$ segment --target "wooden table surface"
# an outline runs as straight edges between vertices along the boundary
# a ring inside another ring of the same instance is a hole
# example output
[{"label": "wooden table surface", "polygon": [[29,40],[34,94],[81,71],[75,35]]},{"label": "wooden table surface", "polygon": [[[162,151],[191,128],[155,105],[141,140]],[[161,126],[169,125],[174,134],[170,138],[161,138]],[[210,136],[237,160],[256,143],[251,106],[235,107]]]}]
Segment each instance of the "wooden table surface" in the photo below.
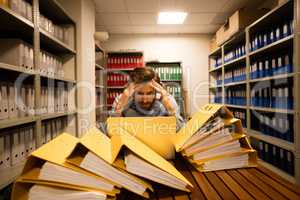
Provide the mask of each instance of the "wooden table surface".
[{"label": "wooden table surface", "polygon": [[[223,199],[230,200],[235,200],[239,199],[252,200],[256,199],[261,200],[267,200],[272,199],[276,200],[295,199],[300,199],[300,187],[297,186],[285,180],[273,172],[261,166],[254,168],[227,170],[212,172],[201,173],[195,170],[192,166],[182,159],[177,159],[175,163],[176,168],[194,185],[194,189],[189,193],[187,193],[176,190],[157,184],[153,185],[155,192],[151,194],[151,199],[160,200],[199,200],[206,199],[219,200]],[[122,191],[117,200],[131,200],[144,199],[127,191]]]}]

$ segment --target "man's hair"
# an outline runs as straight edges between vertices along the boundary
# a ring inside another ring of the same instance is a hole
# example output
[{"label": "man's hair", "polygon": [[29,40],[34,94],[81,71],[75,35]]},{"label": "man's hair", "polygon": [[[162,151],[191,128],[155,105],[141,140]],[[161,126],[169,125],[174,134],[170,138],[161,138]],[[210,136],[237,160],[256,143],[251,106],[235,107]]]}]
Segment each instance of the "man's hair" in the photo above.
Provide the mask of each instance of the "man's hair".
[{"label": "man's hair", "polygon": [[138,67],[140,68],[135,68],[131,74],[130,77],[133,82],[138,84],[141,83],[148,82],[150,81],[156,77],[155,73],[152,68],[146,67]]}]

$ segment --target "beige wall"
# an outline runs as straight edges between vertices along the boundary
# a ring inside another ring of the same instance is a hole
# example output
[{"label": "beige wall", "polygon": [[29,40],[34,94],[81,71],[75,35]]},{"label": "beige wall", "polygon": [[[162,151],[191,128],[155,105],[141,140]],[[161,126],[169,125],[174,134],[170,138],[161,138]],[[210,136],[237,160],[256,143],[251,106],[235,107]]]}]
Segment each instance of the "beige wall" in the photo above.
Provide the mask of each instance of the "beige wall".
[{"label": "beige wall", "polygon": [[188,113],[192,114],[197,111],[200,106],[208,102],[208,60],[210,35],[196,35],[192,34],[176,35],[170,35],[164,34],[160,35],[138,34],[129,35],[129,34],[118,34],[114,35],[110,35],[109,41],[103,43],[104,48],[108,51],[113,51],[133,49],[144,52],[145,61],[157,60],[162,61],[182,61],[183,71],[184,87],[187,91],[187,96],[190,97],[186,100],[188,104],[187,109]]},{"label": "beige wall", "polygon": [[95,58],[94,42],[95,24],[95,6],[93,0],[60,0],[60,2],[67,11],[75,21],[77,26],[76,38],[77,48],[77,77],[78,83],[77,90],[78,94],[77,96],[78,120],[79,136],[83,133],[87,131],[88,128],[95,125],[95,110],[92,108],[95,108]]}]

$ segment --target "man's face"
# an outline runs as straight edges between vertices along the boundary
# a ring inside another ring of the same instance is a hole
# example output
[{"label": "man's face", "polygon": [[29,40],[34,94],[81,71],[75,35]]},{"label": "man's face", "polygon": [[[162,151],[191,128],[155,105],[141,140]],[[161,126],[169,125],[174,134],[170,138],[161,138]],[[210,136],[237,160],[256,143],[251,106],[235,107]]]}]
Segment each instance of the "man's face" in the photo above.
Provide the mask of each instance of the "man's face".
[{"label": "man's face", "polygon": [[142,108],[146,110],[149,110],[152,106],[152,105],[155,100],[156,93],[154,88],[152,86],[150,81],[149,83],[145,83],[141,84],[136,88],[135,93],[135,102]]}]

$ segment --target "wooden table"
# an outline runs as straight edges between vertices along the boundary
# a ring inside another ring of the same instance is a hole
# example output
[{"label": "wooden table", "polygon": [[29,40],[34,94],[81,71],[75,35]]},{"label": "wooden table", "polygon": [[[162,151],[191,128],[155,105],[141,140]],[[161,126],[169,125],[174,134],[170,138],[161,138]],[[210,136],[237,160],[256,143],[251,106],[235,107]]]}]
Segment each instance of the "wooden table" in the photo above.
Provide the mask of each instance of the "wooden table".
[{"label": "wooden table", "polygon": [[[191,165],[181,159],[175,161],[175,165],[178,170],[195,186],[191,193],[186,193],[168,188],[157,184],[152,185],[156,191],[152,194],[150,199],[161,200],[200,200],[204,199],[219,200],[223,199],[230,200],[235,200],[240,199],[251,200],[255,199],[262,200],[267,200],[272,199],[276,200],[293,199],[300,199],[300,187],[297,186],[285,180],[273,172],[265,168],[260,166],[256,168],[225,170],[214,172],[201,173],[195,170]],[[119,195],[118,200],[137,200],[142,198],[129,192],[125,191]]]}]

